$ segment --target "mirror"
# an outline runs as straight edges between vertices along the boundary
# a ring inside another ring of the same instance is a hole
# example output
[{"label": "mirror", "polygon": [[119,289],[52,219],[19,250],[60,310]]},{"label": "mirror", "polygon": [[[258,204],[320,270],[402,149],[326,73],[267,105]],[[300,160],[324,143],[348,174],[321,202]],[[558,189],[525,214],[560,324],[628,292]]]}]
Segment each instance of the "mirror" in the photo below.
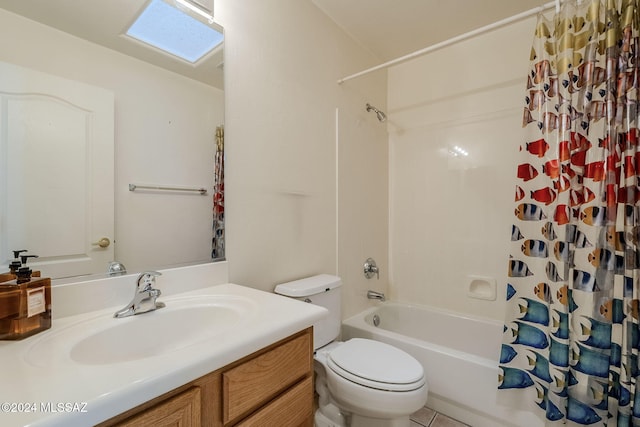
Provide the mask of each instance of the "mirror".
[{"label": "mirror", "polygon": [[[48,238],[46,230],[38,232],[47,243],[39,260],[29,261],[33,269],[56,279],[70,274],[46,274],[68,259],[79,259],[103,251],[104,238],[110,239],[114,259],[124,264],[128,273],[212,261],[212,249],[214,213],[222,220],[222,213],[214,205],[214,185],[216,169],[216,150],[220,146],[224,119],[223,50],[220,46],[193,65],[122,35],[147,4],[149,0],[112,0],[100,2],[88,2],[84,0],[59,0],[48,2],[36,0],[0,0],[0,62],[6,63],[13,71],[23,69],[52,78],[56,88],[65,87],[67,94],[76,92],[67,83],[112,95],[114,184],[111,196],[114,206],[91,206],[94,212],[113,213],[114,230],[89,230],[95,215],[86,216],[86,223],[74,228],[84,231],[86,235],[81,245],[86,249],[86,254],[71,253],[64,256],[49,256],[59,240]],[[50,157],[38,151],[26,154],[22,164],[7,156],[6,146],[0,153],[0,160],[14,176],[5,176],[6,187],[23,182],[25,176],[33,178],[37,154],[42,154],[36,163],[49,188],[62,168],[48,170]],[[12,259],[11,250],[24,249],[37,254],[39,247],[13,247],[4,236],[18,226],[10,215],[0,215],[0,264],[3,268]],[[0,116],[14,116],[11,102],[0,103]],[[9,197],[6,188],[0,195],[0,214],[7,211]],[[36,202],[25,208],[32,217],[51,218],[43,212],[32,216],[33,210],[42,210]],[[108,268],[105,262],[97,270],[83,271],[77,274],[104,274]],[[184,192],[185,188],[204,188],[208,192],[203,196],[198,192]],[[100,191],[92,193],[85,188],[87,200],[97,199]],[[47,110],[42,115],[45,119],[58,116]],[[27,81],[18,71],[16,81]],[[145,189],[140,186],[162,187],[163,189]],[[139,186],[133,192],[129,189],[131,184]],[[67,237],[76,230],[65,230]],[[209,0],[197,0],[205,6]],[[97,160],[87,162],[92,168]],[[62,153],[56,144],[54,152]]]}]

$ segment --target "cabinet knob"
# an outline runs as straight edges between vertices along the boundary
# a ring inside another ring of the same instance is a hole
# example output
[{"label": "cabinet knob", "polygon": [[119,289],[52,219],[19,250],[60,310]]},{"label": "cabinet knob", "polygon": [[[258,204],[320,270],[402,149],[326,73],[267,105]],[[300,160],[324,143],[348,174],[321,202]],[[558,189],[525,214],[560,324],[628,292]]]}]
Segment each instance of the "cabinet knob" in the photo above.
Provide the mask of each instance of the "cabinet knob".
[{"label": "cabinet knob", "polygon": [[107,248],[110,244],[111,243],[109,238],[105,237],[104,237],[99,240],[99,241],[92,243],[92,245],[101,247],[102,248]]}]

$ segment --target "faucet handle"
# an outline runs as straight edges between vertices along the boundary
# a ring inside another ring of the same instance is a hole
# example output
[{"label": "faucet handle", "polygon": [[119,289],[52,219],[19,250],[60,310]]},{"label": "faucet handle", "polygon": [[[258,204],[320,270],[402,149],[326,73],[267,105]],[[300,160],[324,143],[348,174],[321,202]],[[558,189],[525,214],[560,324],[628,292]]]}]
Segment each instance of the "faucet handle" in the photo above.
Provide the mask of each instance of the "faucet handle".
[{"label": "faucet handle", "polygon": [[137,292],[148,290],[154,287],[155,283],[155,277],[162,275],[162,273],[155,271],[145,271],[138,276],[137,283]]},{"label": "faucet handle", "polygon": [[367,279],[371,279],[375,273],[376,276],[378,280],[379,278],[379,270],[374,259],[370,258],[368,258],[365,262],[363,272],[364,270],[364,274]]}]

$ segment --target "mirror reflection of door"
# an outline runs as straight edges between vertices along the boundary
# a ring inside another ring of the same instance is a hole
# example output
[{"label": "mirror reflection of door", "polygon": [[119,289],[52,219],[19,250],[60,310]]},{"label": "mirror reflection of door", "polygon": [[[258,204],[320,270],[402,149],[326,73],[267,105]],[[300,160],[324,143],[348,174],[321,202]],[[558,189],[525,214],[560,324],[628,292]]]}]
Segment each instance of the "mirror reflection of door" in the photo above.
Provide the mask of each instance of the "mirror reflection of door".
[{"label": "mirror reflection of door", "polygon": [[0,62],[0,263],[5,267],[11,260],[11,251],[26,249],[40,257],[30,263],[44,275],[57,278],[87,274],[97,271],[106,271],[107,263],[114,258],[114,208],[114,97],[110,91],[100,88]]}]

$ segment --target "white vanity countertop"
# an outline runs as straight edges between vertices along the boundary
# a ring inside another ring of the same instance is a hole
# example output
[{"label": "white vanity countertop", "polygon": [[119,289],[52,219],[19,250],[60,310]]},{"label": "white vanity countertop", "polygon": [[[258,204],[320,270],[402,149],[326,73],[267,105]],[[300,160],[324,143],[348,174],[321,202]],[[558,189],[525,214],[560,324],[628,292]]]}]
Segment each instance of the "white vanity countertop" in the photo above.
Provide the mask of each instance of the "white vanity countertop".
[{"label": "white vanity countertop", "polygon": [[[31,349],[44,341],[55,342],[54,348],[70,350],[71,345],[63,341],[67,330],[82,322],[90,322],[99,316],[111,316],[121,306],[55,319],[51,329],[20,341],[0,341],[0,365],[2,369],[0,384],[0,426],[88,426],[101,422],[213,371],[312,325],[327,314],[324,308],[254,289],[233,284],[222,284],[158,299],[169,307],[173,298],[213,295],[227,295],[238,296],[252,301],[251,313],[231,328],[216,334],[214,338],[156,356],[117,363],[99,364],[80,364],[65,355],[68,351],[61,351],[58,355],[42,354],[41,362]],[[149,330],[149,334],[156,334],[162,338],[163,330]],[[135,322],[137,316],[154,316],[153,312],[128,318]],[[185,328],[198,328],[200,325],[184,325]],[[128,319],[114,319],[115,322]]]}]

